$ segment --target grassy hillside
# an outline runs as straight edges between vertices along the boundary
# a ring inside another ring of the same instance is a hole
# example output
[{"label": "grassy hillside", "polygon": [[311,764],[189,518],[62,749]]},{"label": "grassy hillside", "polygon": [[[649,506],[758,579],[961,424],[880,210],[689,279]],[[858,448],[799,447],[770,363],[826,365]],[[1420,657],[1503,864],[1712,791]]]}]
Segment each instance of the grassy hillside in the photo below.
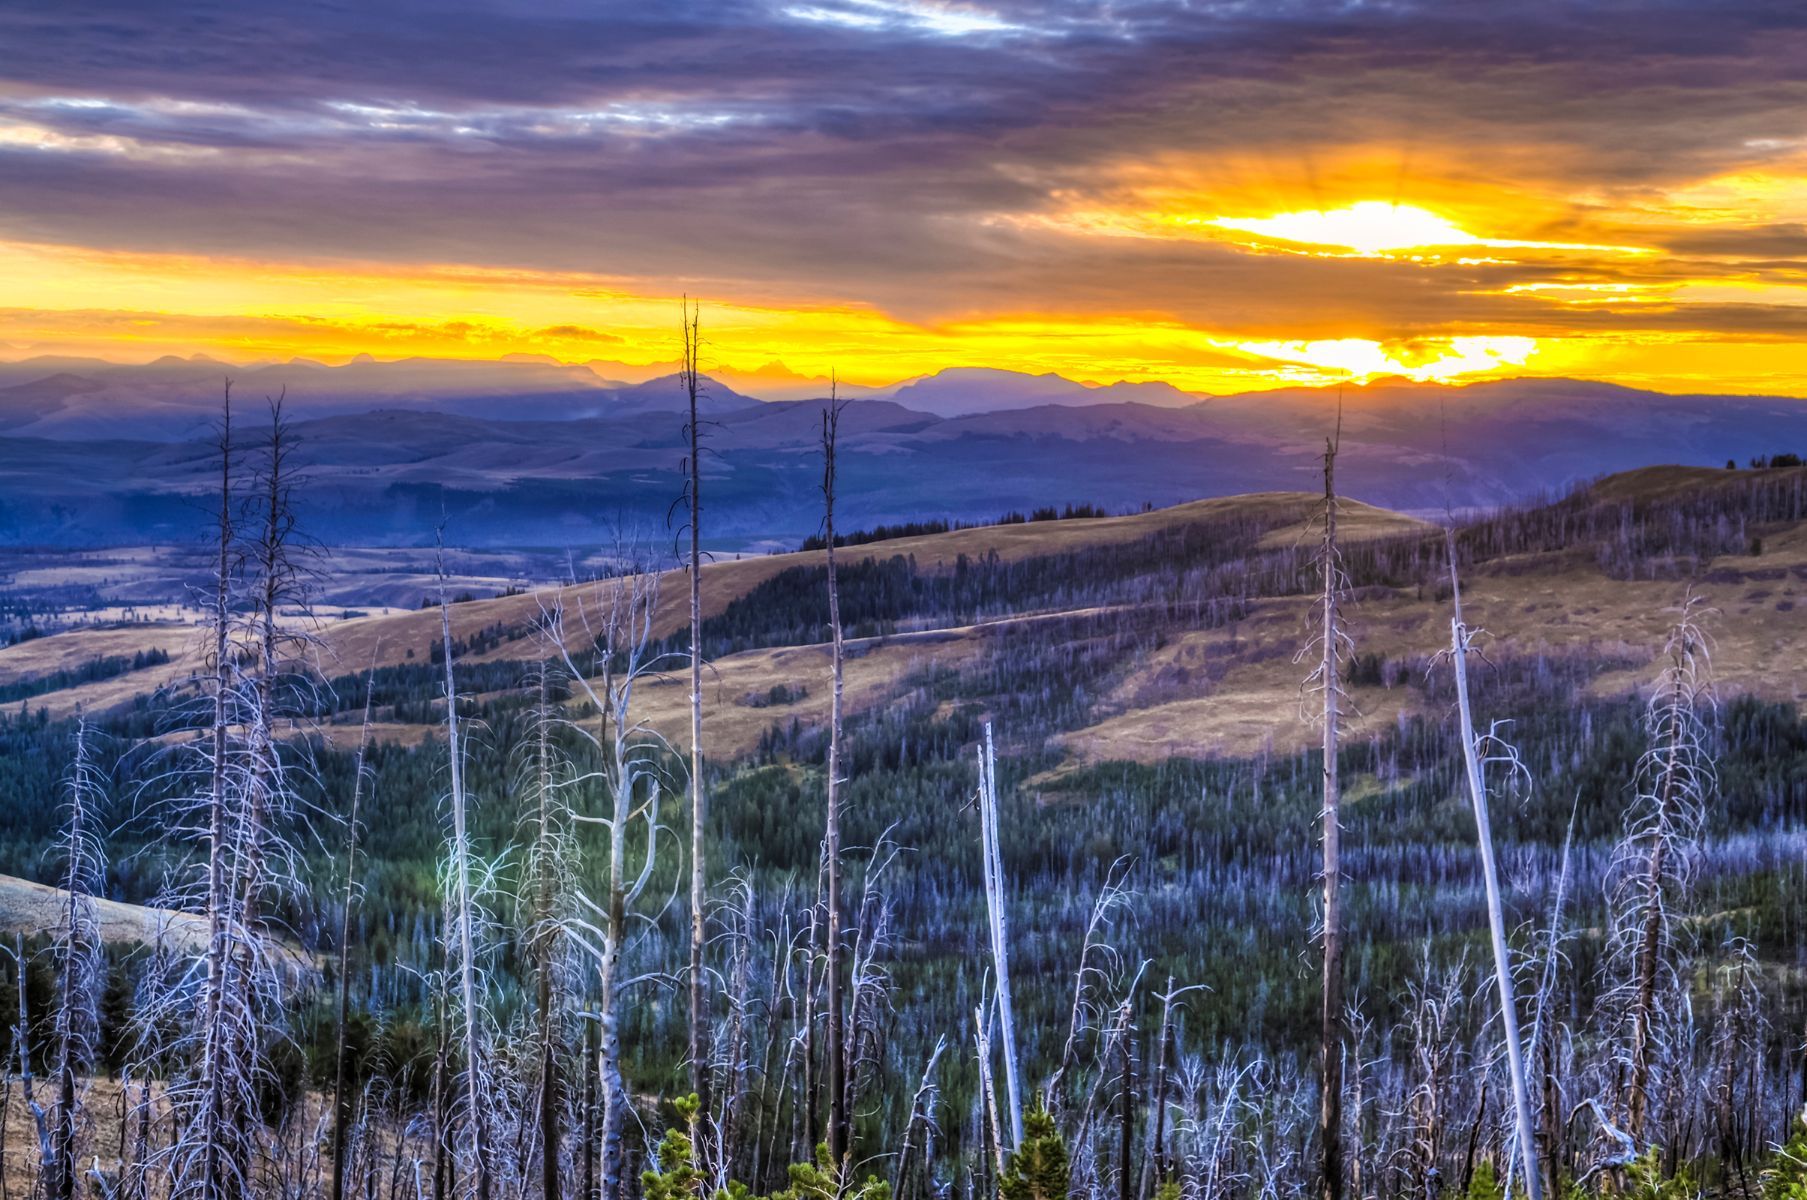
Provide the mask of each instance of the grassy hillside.
[{"label": "grassy hillside", "polygon": [[[1114,883],[1135,894],[1113,932],[1112,989],[1138,976],[1209,985],[1186,1004],[1185,1045],[1255,1056],[1300,1079],[1315,1022],[1312,937],[1321,769],[1298,697],[1316,580],[1311,496],[1286,494],[1213,501],[1145,514],[974,529],[849,547],[840,581],[849,637],[846,813],[850,887],[891,998],[872,1024],[879,1054],[869,1133],[893,1141],[912,1081],[937,1037],[962,1028],[987,988],[972,751],[989,722],[997,735],[1023,1049],[1031,1078],[1044,1078],[1060,1048],[1093,899]],[[1529,775],[1494,815],[1513,929],[1548,911],[1571,818],[1576,840],[1560,1005],[1584,1014],[1598,1001],[1605,873],[1645,737],[1640,702],[1673,607],[1693,590],[1714,606],[1719,775],[1690,909],[1702,1012],[1728,938],[1746,938],[1771,976],[1773,1029],[1797,1030],[1807,1012],[1797,981],[1807,837],[1802,598],[1807,598],[1807,471],[1656,471],[1621,476],[1549,503],[1466,521],[1456,533],[1470,620],[1490,631],[1474,675],[1476,718],[1516,742]],[[1354,651],[1344,675],[1355,711],[1342,756],[1351,992],[1378,1029],[1389,1028],[1429,971],[1470,970],[1488,953],[1472,822],[1460,785],[1450,679],[1435,657],[1450,634],[1445,535],[1423,522],[1346,505],[1343,550]],[[418,1059],[443,911],[439,879],[446,783],[437,611],[414,611],[325,624],[316,671],[334,683],[318,719],[289,727],[306,788],[309,892],[284,902],[281,920],[309,948],[330,946],[338,912],[333,818],[348,802],[363,666],[376,660],[365,894],[351,925],[371,1072]],[[744,883],[755,928],[796,937],[819,864],[828,683],[822,556],[796,554],[718,562],[705,569],[706,720],[715,864]],[[157,684],[191,668],[178,660],[48,692],[0,712],[0,870],[40,879],[54,862],[55,793],[69,728],[57,718],[84,701],[108,739],[115,841],[109,888],[129,902],[149,901],[186,849],[141,819],[159,796],[188,785],[167,752],[185,738]],[[493,999],[503,1027],[525,1002],[517,896],[535,642],[531,624],[544,605],[595,602],[587,586],[453,605],[475,852],[494,867]],[[634,1088],[661,1095],[683,1086],[681,1004],[635,1003],[622,1031]],[[667,848],[650,873],[642,934],[626,952],[624,971],[658,980],[684,938],[681,855]],[[81,630],[0,650],[10,685],[121,647],[119,631]],[[656,679],[640,690],[636,714],[685,745],[685,682]],[[580,812],[602,810],[595,748],[572,729],[557,732]],[[684,650],[679,580],[667,577],[656,630],[666,651]],[[665,830],[687,830],[682,764],[665,758]],[[966,1112],[977,1084],[963,1054],[942,1080],[952,1113]],[[602,886],[594,830],[575,833],[581,886]],[[782,1011],[776,974],[754,976],[761,1011]],[[299,1024],[319,1070],[321,1026]]]},{"label": "grassy hillside", "polygon": [[[1314,736],[1303,721],[1282,719],[1296,703],[1301,672],[1292,661],[1311,609],[1300,565],[1315,538],[1304,493],[1270,493],[1205,501],[1135,515],[988,526],[845,547],[840,560],[851,573],[904,559],[914,577],[948,579],[977,565],[1004,576],[1027,565],[1052,571],[1115,553],[1129,580],[1091,577],[1058,594],[1011,589],[974,606],[928,603],[871,614],[872,633],[850,639],[849,705],[855,715],[895,704],[927,672],[968,672],[1029,640],[1040,644],[1076,629],[1159,625],[1159,641],[1116,668],[1059,743],[1074,764],[1291,751]],[[1667,611],[1691,590],[1718,611],[1716,669],[1731,692],[1799,705],[1807,702],[1807,683],[1791,666],[1807,649],[1807,626],[1794,606],[1807,587],[1807,525],[1785,522],[1744,535],[1740,553],[1718,554],[1706,572],[1656,561],[1628,574],[1582,540],[1475,554],[1466,588],[1471,622],[1487,629],[1493,655],[1610,658],[1612,666],[1588,684],[1595,696],[1632,690],[1659,645]],[[1339,519],[1346,543],[1379,543],[1421,558],[1408,577],[1366,581],[1351,609],[1353,634],[1382,684],[1363,693],[1354,723],[1357,736],[1429,711],[1422,663],[1448,640],[1444,584],[1425,567],[1438,559],[1441,532],[1420,520],[1348,501]],[[715,756],[742,757],[776,729],[817,729],[825,719],[827,659],[817,628],[780,628],[774,617],[744,650],[745,633],[717,647],[704,706]],[[192,672],[201,643],[185,625],[80,629],[0,649],[0,685],[43,678],[112,655],[153,647],[174,656],[170,664],[46,691],[29,702],[57,717],[140,701]],[[320,628],[319,669],[325,676],[350,676],[373,664],[423,676],[439,640],[439,613],[428,609],[329,622]],[[461,667],[537,659],[534,625],[546,609],[596,603],[594,584],[456,603],[451,610]],[[714,561],[704,568],[703,613],[717,631],[747,626],[749,610],[781,607],[777,590],[800,591],[822,573],[820,551]],[[1137,592],[1160,572],[1132,554],[1194,535],[1207,545],[1178,553],[1202,562],[1249,530],[1257,531],[1235,550],[1262,566],[1239,591],[1233,620],[1190,619],[1174,610],[1202,580],[1174,579],[1157,599]],[[1595,513],[1710,499],[1727,490],[1797,477],[1799,472],[1658,467],[1609,477],[1587,491],[1586,505]],[[685,687],[661,678],[646,688],[644,712],[655,727],[675,737],[687,727]],[[681,572],[662,575],[654,633],[680,648],[686,594]],[[424,720],[383,720],[378,738],[419,743],[439,720],[427,710]],[[347,722],[357,705],[347,702],[334,720]],[[1478,543],[1485,523],[1464,536]]]}]

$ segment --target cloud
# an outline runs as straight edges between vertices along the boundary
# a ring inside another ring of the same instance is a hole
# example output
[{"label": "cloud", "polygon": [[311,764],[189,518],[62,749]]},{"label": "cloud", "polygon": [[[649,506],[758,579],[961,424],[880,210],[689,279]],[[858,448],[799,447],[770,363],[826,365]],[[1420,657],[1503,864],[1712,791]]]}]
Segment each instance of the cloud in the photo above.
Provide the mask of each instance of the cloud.
[{"label": "cloud", "polygon": [[564,324],[543,327],[535,331],[533,337],[540,339],[620,345],[626,340],[616,334],[581,326]]},{"label": "cloud", "polygon": [[[627,279],[638,294],[698,293],[727,303],[862,308],[926,329],[1033,313],[1072,321],[1145,319],[1253,341],[1402,343],[1421,337],[1556,337],[1610,330],[1780,336],[1798,328],[1789,305],[1681,287],[1686,282],[1752,288],[1788,283],[1807,265],[1807,236],[1785,197],[1806,175],[1798,114],[1807,108],[1807,13],[1754,0],[1643,5],[1407,0],[1367,5],[903,0],[687,0],[625,7],[550,0],[413,1],[350,8],[272,0],[145,5],[127,0],[0,8],[0,42],[16,49],[0,67],[0,238],[218,259],[385,262],[400,272],[440,265]],[[1277,217],[1404,205],[1473,239],[1433,264],[1407,247],[1342,256],[1260,235]],[[521,328],[622,336],[565,316]],[[1624,262],[1615,247],[1652,248],[1651,263]],[[490,326],[474,299],[470,338]]]}]

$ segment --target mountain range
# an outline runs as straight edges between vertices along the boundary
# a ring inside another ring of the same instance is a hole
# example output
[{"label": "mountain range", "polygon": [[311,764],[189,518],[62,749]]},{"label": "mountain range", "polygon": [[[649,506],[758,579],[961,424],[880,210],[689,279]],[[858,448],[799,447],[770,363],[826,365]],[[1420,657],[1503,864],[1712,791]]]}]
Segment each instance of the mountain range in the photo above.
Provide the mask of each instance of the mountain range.
[{"label": "mountain range", "polygon": [[[296,436],[296,496],[310,529],[323,541],[380,545],[428,542],[443,520],[448,540],[471,546],[559,546],[606,540],[623,523],[655,541],[669,536],[668,512],[681,491],[684,395],[676,377],[610,380],[591,367],[526,357],[492,362],[357,359],[337,368],[302,360],[241,368],[196,356],[128,366],[87,359],[43,358],[0,364],[0,539],[15,543],[101,544],[188,539],[205,527],[201,499],[212,484],[212,442],[225,376],[233,375],[236,422],[248,444],[267,420],[265,398],[281,395]],[[855,395],[840,423],[842,527],[931,519],[988,520],[1012,510],[1086,503],[1117,511],[1242,492],[1318,488],[1324,444],[1339,433],[1338,489],[1366,502],[1417,514],[1492,506],[1562,489],[1601,474],[1657,463],[1709,465],[1807,449],[1807,401],[1792,398],[1661,394],[1597,382],[1530,378],[1450,386],[1391,380],[1346,389],[1292,388],[1212,398],[1154,381],[1097,385],[1051,376],[962,368]],[[761,400],[710,379],[705,385],[707,529],[719,552],[792,545],[818,528],[822,399]]]}]

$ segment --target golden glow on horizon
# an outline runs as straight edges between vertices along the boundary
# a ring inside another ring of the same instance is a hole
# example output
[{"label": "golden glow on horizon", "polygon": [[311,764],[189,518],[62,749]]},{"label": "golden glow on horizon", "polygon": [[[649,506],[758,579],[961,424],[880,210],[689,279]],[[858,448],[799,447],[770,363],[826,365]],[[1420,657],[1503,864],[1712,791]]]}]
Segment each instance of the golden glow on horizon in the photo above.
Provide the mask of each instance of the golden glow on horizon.
[{"label": "golden glow on horizon", "polygon": [[[881,385],[955,366],[988,366],[1088,380],[1164,380],[1187,390],[1223,394],[1296,384],[1319,385],[1394,377],[1458,383],[1514,375],[1582,375],[1677,391],[1807,392],[1807,348],[1776,338],[1672,332],[1620,333],[1562,329],[1561,311],[1607,301],[1669,300],[1689,284],[1676,279],[1651,289],[1584,278],[1501,289],[1550,308],[1554,318],[1535,336],[1468,330],[1402,338],[1293,336],[1206,329],[1147,312],[995,312],[935,324],[904,321],[871,307],[817,303],[789,296],[705,297],[706,368],[746,387],[839,375],[850,384]],[[92,355],[127,361],[201,352],[237,363],[297,356],[338,363],[358,354],[493,359],[509,354],[543,354],[568,363],[594,363],[601,376],[663,373],[675,361],[677,296],[640,281],[583,274],[440,264],[310,263],[239,260],[0,241],[0,358],[48,354]],[[1735,285],[1702,282],[1700,299],[1726,303]],[[1433,227],[1413,217],[1395,236],[1416,236]],[[1774,289],[1747,294],[1773,303]]]}]

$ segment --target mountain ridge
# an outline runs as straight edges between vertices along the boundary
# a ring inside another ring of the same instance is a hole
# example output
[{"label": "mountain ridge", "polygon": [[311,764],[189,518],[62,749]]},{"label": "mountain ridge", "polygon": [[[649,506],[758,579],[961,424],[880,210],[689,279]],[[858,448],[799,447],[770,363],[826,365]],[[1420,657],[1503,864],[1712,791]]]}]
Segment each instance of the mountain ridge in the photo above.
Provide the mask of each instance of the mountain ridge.
[{"label": "mountain ridge", "polygon": [[[1339,484],[1348,496],[1418,515],[1498,506],[1655,461],[1712,467],[1807,448],[1807,401],[1784,397],[1679,396],[1590,381],[1515,378],[1460,386],[1381,380],[1357,392],[1299,387],[1175,402],[1176,388],[1143,384],[1088,386],[1064,378],[952,369],[894,392],[848,400],[841,426],[843,523],[849,528],[911,520],[966,522],[1078,502],[1117,512],[1211,496],[1316,488],[1323,442],[1340,428]],[[327,542],[418,545],[445,517],[448,537],[467,546],[597,543],[621,522],[660,531],[681,488],[687,397],[675,376],[624,384],[535,359],[468,368],[452,360],[368,361],[339,367],[285,364],[286,374],[242,373],[233,397],[245,446],[254,446],[265,421],[263,398],[294,378],[334,378],[338,389],[290,387],[284,408],[295,429],[298,500]],[[162,359],[130,377],[65,369],[16,383],[0,363],[0,542],[116,544],[196,537],[196,500],[211,488],[218,362]],[[718,551],[754,551],[796,545],[819,525],[820,399],[760,400],[711,381],[704,391],[709,534]],[[985,387],[1007,385],[994,404],[981,404]],[[498,395],[489,389],[507,384],[542,389]],[[425,386],[440,377],[462,380],[440,392]]]}]

